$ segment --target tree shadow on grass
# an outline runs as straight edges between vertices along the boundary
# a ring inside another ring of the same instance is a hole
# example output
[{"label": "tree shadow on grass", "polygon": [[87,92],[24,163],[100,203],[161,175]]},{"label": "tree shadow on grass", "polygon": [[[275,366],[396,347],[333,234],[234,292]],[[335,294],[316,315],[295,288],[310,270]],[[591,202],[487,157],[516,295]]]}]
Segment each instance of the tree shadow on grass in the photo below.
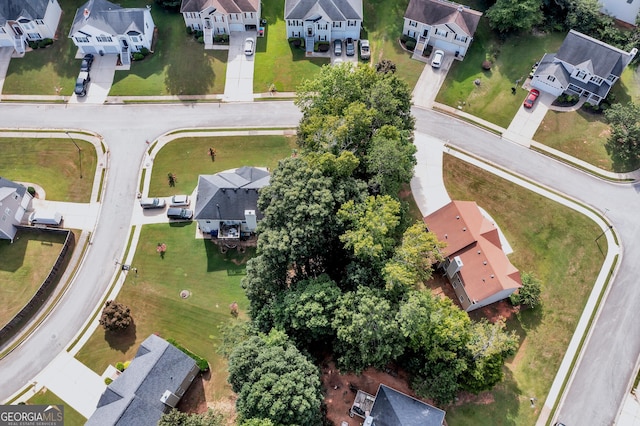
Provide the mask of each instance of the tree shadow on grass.
[{"label": "tree shadow on grass", "polygon": [[110,348],[125,353],[135,344],[136,340],[136,327],[135,320],[132,319],[131,324],[125,330],[119,331],[115,331],[105,330],[105,339],[109,345]]},{"label": "tree shadow on grass", "polygon": [[31,242],[39,242],[43,245],[53,245],[54,243],[61,244],[64,242],[64,235],[58,235],[39,229],[35,228],[31,230],[23,229],[18,230],[13,243],[9,240],[0,240],[0,270],[4,271],[13,272],[19,269],[23,265],[28,243]]},{"label": "tree shadow on grass", "polygon": [[179,402],[176,408],[180,411],[190,413],[202,413],[207,411],[207,403],[204,382],[211,380],[211,372],[207,370],[207,372],[199,374],[193,381],[184,395]]}]

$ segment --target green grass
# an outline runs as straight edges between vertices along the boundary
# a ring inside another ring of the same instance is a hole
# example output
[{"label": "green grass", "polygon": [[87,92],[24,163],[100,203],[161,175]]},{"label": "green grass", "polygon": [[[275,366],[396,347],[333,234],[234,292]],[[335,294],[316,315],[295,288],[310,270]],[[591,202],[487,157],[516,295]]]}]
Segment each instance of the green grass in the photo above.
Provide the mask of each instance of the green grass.
[{"label": "green grass", "polygon": [[[252,250],[242,255],[233,250],[224,255],[210,240],[195,239],[196,222],[172,226],[168,224],[148,225],[143,227],[132,266],[138,268],[137,275],[130,272],[117,299],[131,308],[135,324],[122,335],[107,334],[99,327],[76,357],[100,375],[110,363],[132,359],[141,342],[154,332],[165,338],[173,338],[192,351],[209,360],[212,369],[210,382],[206,390],[207,400],[229,396],[229,387],[226,382],[226,362],[215,352],[219,339],[218,325],[232,319],[228,306],[234,301],[238,303],[243,317],[248,303],[240,284],[244,271],[244,262],[251,256]],[[158,241],[167,244],[167,254],[162,259],[156,251]],[[182,300],[179,293],[183,290],[191,291],[191,297]]]},{"label": "green grass", "polygon": [[[34,183],[43,187],[46,193],[46,200],[74,202],[89,202],[91,196],[96,167],[97,159],[94,146],[88,142],[73,138],[82,151],[80,155],[72,141],[62,135],[60,139],[42,138],[0,138],[0,175],[10,180]],[[82,178],[80,178],[80,168],[82,168]]]},{"label": "green grass", "polygon": [[284,10],[284,0],[271,0],[262,4],[262,17],[268,21],[265,30],[265,38],[257,38],[253,87],[253,91],[257,93],[269,92],[270,84],[274,84],[277,90],[283,92],[295,91],[299,84],[308,79],[313,79],[319,72],[322,66],[330,63],[329,58],[306,58],[304,49],[296,49],[290,46],[287,39],[286,24],[283,18]]},{"label": "green grass", "polygon": [[[153,95],[186,95],[223,93],[226,75],[227,51],[205,51],[204,46],[186,35],[186,28],[181,14],[167,12],[155,4],[146,0],[124,0],[114,2],[126,7],[144,7],[148,4],[152,4],[152,16],[158,29],[158,41],[155,47],[155,53],[140,62],[133,62],[129,71],[116,71],[113,86],[109,95],[115,96],[128,95],[148,96]],[[63,12],[58,29],[58,38],[51,47],[30,51],[22,58],[11,60],[3,90],[3,94],[56,95],[56,88],[61,88],[59,94],[68,96],[72,94],[80,64],[79,60],[74,59],[77,49],[68,35],[77,8],[84,4],[87,0],[59,0]]]},{"label": "green grass", "polygon": [[[522,271],[534,272],[543,282],[542,306],[533,310],[524,310],[509,319],[507,325],[509,329],[516,330],[520,337],[520,345],[517,355],[507,364],[505,380],[476,402],[469,402],[456,406],[446,407],[448,423],[452,425],[534,425],[576,326],[604,258],[593,239],[601,232],[596,224],[587,218],[565,207],[449,156],[444,157],[444,174],[445,184],[452,199],[473,200],[488,211],[503,230],[515,252],[509,256],[512,263]],[[536,409],[530,408],[529,397],[537,398]]]},{"label": "green grass", "polygon": [[[514,96],[510,88],[515,86],[515,81],[520,78],[522,84],[530,72],[532,65],[542,57],[545,52],[556,52],[565,37],[565,33],[553,33],[542,36],[511,36],[504,42],[500,42],[489,29],[486,18],[482,18],[474,39],[464,61],[455,61],[436,99],[437,101],[456,108],[460,107],[466,112],[506,128],[509,124],[526,96],[526,92],[519,88]],[[488,54],[496,58],[490,71],[483,71],[481,65]],[[476,79],[480,80],[480,85],[473,84]]]},{"label": "green grass", "polygon": [[[150,183],[149,196],[167,196],[177,193],[191,193],[197,185],[199,174],[214,174],[232,168],[243,166],[250,166],[275,168],[279,160],[290,155],[295,146],[295,136],[263,136],[250,136],[190,137],[178,139],[163,147],[154,159],[154,165]],[[174,188],[168,185],[167,174],[171,172],[177,174],[178,180]],[[210,147],[214,147],[217,152],[214,163],[208,153]]]},{"label": "green grass", "polygon": [[596,166],[605,170],[613,170],[613,164],[604,146],[610,134],[610,129],[603,115],[590,113],[579,110],[575,112],[564,112],[548,111],[545,117],[534,136],[534,140]]},{"label": "green grass", "polygon": [[7,324],[24,306],[31,298],[42,284],[59,255],[66,235],[45,233],[31,230],[19,230],[13,243],[8,240],[0,240],[0,297],[0,326]]},{"label": "green grass", "polygon": [[70,406],[65,403],[56,395],[52,392],[47,390],[45,388],[28,400],[26,405],[64,405],[64,426],[82,426],[88,420]]},{"label": "green grass", "polygon": [[[110,92],[111,96],[135,95],[139,96],[217,94],[223,93],[226,76],[227,51],[204,50],[204,45],[199,43],[191,36],[187,35],[184,20],[181,14],[167,12],[156,4],[152,5],[152,16],[158,32],[158,40],[153,54],[139,62],[132,62],[130,71],[116,71],[114,83]],[[151,2],[145,0],[126,0],[120,2],[123,7],[144,7]]]}]

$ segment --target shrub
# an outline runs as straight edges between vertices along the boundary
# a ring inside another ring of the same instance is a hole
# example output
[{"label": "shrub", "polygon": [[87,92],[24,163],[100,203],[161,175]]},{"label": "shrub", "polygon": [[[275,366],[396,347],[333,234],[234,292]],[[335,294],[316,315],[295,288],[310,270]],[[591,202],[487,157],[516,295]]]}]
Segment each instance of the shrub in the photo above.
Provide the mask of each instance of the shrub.
[{"label": "shrub", "polygon": [[405,46],[407,50],[413,51],[415,48],[416,44],[416,40],[412,38],[410,38],[405,42]]},{"label": "shrub", "polygon": [[124,362],[124,366],[123,364],[125,371],[128,368],[131,363],[130,359],[129,361]]},{"label": "shrub", "polygon": [[132,322],[130,310],[127,306],[113,300],[106,301],[99,323],[103,326],[105,330],[116,331],[126,329]]},{"label": "shrub", "polygon": [[150,52],[148,51],[150,50],[145,47],[144,47],[140,49],[140,53],[146,57]]},{"label": "shrub", "polygon": [[300,38],[289,38],[289,43],[294,47],[298,48],[302,46],[303,46],[303,40]]},{"label": "shrub", "polygon": [[195,354],[189,350],[185,348],[179,344],[173,339],[167,339],[167,343],[168,342],[184,353],[190,357],[195,361],[201,372],[205,372],[209,370],[209,364],[207,360]]},{"label": "shrub", "polygon": [[491,61],[486,60],[482,62],[482,69],[487,71],[491,69],[492,65]]},{"label": "shrub", "polygon": [[36,195],[36,191],[34,187],[30,186],[27,188],[27,192],[33,197],[37,196]]},{"label": "shrub", "polygon": [[33,49],[38,49],[39,45],[36,41],[28,41],[28,46]]},{"label": "shrub", "polygon": [[45,47],[53,44],[53,40],[50,38],[46,38],[42,40]]},{"label": "shrub", "polygon": [[134,61],[139,61],[144,59],[144,55],[142,53],[138,52],[134,52],[132,56],[132,57]]},{"label": "shrub", "polygon": [[317,44],[316,42],[315,50],[321,52],[328,52],[330,49],[330,44],[327,42],[318,42]]},{"label": "shrub", "polygon": [[193,34],[193,30],[189,25],[187,28],[186,26],[186,31],[187,35],[191,35]]},{"label": "shrub", "polygon": [[124,368],[124,363],[120,362],[117,362],[115,366],[115,368],[121,372],[124,371],[125,367]]},{"label": "shrub", "polygon": [[226,34],[219,34],[221,35],[216,35],[214,38],[214,42],[221,43],[228,43],[229,39],[229,36]]},{"label": "shrub", "polygon": [[197,36],[197,42],[201,44],[204,44],[204,38],[203,36],[199,36],[198,38]]},{"label": "shrub", "polygon": [[107,385],[111,384],[113,381],[114,380],[109,377],[107,377],[104,379],[104,383]]},{"label": "shrub", "polygon": [[195,38],[197,39],[204,36],[202,35],[204,34],[202,30],[197,30],[193,33],[194,37]]}]

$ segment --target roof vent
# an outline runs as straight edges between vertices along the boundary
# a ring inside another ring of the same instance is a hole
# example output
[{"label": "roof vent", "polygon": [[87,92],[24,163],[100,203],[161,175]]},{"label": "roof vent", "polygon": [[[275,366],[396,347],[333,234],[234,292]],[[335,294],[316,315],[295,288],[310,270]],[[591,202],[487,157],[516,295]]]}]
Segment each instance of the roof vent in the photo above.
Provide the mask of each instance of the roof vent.
[{"label": "roof vent", "polygon": [[487,261],[485,261],[484,260],[483,265],[487,265]]},{"label": "roof vent", "polygon": [[457,10],[459,11],[457,12],[462,12],[464,9],[464,7],[460,5],[461,6],[458,6]]},{"label": "roof vent", "polygon": [[477,254],[481,254],[481,251],[479,250],[478,249]]},{"label": "roof vent", "polygon": [[492,274],[492,275],[489,276],[492,278],[496,277]]},{"label": "roof vent", "polygon": [[447,239],[448,238],[448,234],[444,234],[444,238]]},{"label": "roof vent", "polygon": [[460,217],[459,214],[458,216],[457,214],[456,219],[458,219],[459,221]]},{"label": "roof vent", "polygon": [[88,18],[90,14],[90,10],[87,8],[85,8],[83,12],[84,19],[87,19]]},{"label": "roof vent", "polygon": [[467,228],[465,227],[461,230],[463,230],[463,232],[467,230]]}]

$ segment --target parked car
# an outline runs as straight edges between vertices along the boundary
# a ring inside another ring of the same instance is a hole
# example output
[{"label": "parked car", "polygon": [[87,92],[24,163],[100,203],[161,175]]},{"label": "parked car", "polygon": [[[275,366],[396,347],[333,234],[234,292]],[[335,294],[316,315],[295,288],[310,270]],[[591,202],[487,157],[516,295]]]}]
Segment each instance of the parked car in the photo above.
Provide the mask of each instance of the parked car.
[{"label": "parked car", "polygon": [[253,54],[254,52],[254,46],[255,42],[254,42],[253,38],[248,38],[245,40],[244,47],[244,51],[245,55],[249,56]]},{"label": "parked car", "polygon": [[525,108],[532,108],[533,106],[540,94],[538,90],[536,89],[532,89],[529,93],[523,104]]},{"label": "parked car", "polygon": [[337,56],[341,56],[342,54],[342,40],[340,39],[335,39],[333,43],[334,49],[334,55]]},{"label": "parked car", "polygon": [[444,59],[444,52],[441,50],[437,50],[433,53],[433,57],[431,62],[431,66],[434,68],[440,68]]},{"label": "parked car", "polygon": [[86,95],[87,87],[90,81],[90,77],[87,71],[80,72],[76,81],[74,92],[77,96],[81,97]]},{"label": "parked car", "polygon": [[360,40],[360,55],[361,59],[367,60],[370,59],[370,45],[368,40]]},{"label": "parked car", "polygon": [[59,212],[51,211],[44,211],[38,210],[31,213],[29,217],[29,223],[33,226],[42,226],[57,227],[61,226],[63,220],[63,216]]},{"label": "parked car", "polygon": [[170,202],[170,207],[180,207],[189,206],[190,202],[189,196],[187,195],[173,195]]},{"label": "parked car", "polygon": [[345,45],[346,55],[349,56],[354,56],[355,54],[355,47],[354,40],[351,38],[347,38],[346,41]]},{"label": "parked car", "polygon": [[89,72],[91,68],[92,63],[94,59],[94,55],[92,54],[85,54],[82,60],[80,71],[84,71]]},{"label": "parked car", "polygon": [[191,220],[193,217],[193,210],[177,207],[172,207],[167,210],[167,216],[169,219],[186,220]]},{"label": "parked car", "polygon": [[140,204],[143,209],[165,208],[166,203],[164,199],[156,198],[143,198],[141,199],[140,200]]}]

